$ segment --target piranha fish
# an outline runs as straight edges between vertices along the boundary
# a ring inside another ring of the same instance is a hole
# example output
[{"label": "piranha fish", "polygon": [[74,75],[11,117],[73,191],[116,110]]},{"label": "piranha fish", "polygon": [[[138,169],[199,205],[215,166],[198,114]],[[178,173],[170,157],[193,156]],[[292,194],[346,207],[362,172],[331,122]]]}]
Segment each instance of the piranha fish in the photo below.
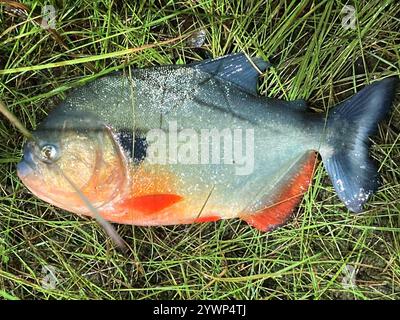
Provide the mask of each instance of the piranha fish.
[{"label": "piranha fish", "polygon": [[328,115],[311,112],[303,100],[285,101],[265,97],[257,94],[257,79],[269,64],[259,58],[248,58],[241,53],[187,65],[132,69],[100,78],[72,91],[60,105],[52,111],[33,133],[34,139],[24,145],[23,158],[17,167],[19,177],[32,193],[55,206],[80,215],[94,216],[92,212],[68,181],[73,181],[75,185],[105,220],[116,223],[148,226],[198,223],[238,217],[261,231],[269,231],[285,223],[301,200],[311,181],[318,152],[340,199],[349,210],[357,213],[363,211],[363,206],[380,185],[376,167],[368,155],[368,138],[389,110],[394,96],[396,78],[390,77],[367,86],[349,99],[332,108]]}]

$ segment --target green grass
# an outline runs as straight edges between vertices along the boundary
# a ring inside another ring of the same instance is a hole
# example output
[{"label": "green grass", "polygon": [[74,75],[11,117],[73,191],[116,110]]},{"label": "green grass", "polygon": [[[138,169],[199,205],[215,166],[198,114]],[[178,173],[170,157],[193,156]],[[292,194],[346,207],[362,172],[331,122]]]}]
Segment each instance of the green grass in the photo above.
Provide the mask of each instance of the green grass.
[{"label": "green grass", "polygon": [[[170,298],[177,299],[221,299],[225,298],[270,299],[400,299],[400,107],[398,94],[393,111],[373,138],[372,155],[378,162],[384,184],[367,206],[364,215],[354,215],[348,212],[337,197],[322,165],[318,166],[312,186],[289,224],[270,233],[261,233],[238,220],[187,226],[151,227],[115,226],[130,247],[127,252],[119,252],[96,222],[57,209],[32,196],[17,178],[15,167],[21,156],[23,137],[1,116],[0,125],[0,299],[122,299]],[[315,111],[324,112],[371,81],[400,73],[400,3],[396,1],[351,1],[359,16],[355,30],[343,28],[341,11],[346,1],[231,1],[143,1],[138,5],[106,0],[99,3],[87,0],[65,1],[49,1],[57,7],[57,30],[66,45],[60,45],[51,34],[34,23],[45,2],[33,0],[26,3],[33,9],[27,17],[13,15],[0,4],[0,97],[29,129],[34,128],[65,95],[70,88],[129,65],[139,67],[172,63],[183,63],[240,51],[270,59],[274,65],[262,78],[259,92],[272,97],[290,99],[305,98]],[[127,50],[185,35],[197,29],[206,30],[206,42],[201,49],[188,48],[185,41],[160,45],[134,52]],[[54,290],[44,286],[42,267],[54,266],[59,282]],[[343,285],[349,265],[357,271],[354,287]]]}]

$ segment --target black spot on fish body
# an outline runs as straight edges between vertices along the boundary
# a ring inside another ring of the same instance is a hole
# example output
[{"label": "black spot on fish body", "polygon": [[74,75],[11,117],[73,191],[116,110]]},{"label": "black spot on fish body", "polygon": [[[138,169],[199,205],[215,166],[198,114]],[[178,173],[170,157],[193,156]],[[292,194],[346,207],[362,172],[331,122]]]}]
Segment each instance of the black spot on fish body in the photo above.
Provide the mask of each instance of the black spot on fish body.
[{"label": "black spot on fish body", "polygon": [[121,131],[117,133],[117,139],[120,145],[130,159],[132,159],[135,164],[138,164],[143,161],[146,157],[148,144],[146,140],[145,136],[137,132],[136,131],[134,139],[133,137],[133,133],[129,131]]},{"label": "black spot on fish body", "polygon": [[141,162],[146,158],[147,154],[147,150],[148,144],[145,137],[144,136],[136,135],[135,138],[134,144],[133,161],[137,164]]}]

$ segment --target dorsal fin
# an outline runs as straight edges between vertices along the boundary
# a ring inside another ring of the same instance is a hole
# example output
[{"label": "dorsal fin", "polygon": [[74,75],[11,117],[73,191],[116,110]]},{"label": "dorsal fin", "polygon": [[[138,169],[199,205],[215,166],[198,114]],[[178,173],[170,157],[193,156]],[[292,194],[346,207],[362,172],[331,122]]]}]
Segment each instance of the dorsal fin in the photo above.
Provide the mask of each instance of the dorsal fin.
[{"label": "dorsal fin", "polygon": [[[253,94],[257,94],[257,81],[261,71],[262,73],[271,65],[259,57],[251,58],[251,62],[242,52],[238,54],[233,54],[221,57],[216,59],[203,61],[199,63],[190,64],[192,67],[212,75],[217,78],[233,83],[248,92]],[[258,71],[255,66],[259,69]]]}]

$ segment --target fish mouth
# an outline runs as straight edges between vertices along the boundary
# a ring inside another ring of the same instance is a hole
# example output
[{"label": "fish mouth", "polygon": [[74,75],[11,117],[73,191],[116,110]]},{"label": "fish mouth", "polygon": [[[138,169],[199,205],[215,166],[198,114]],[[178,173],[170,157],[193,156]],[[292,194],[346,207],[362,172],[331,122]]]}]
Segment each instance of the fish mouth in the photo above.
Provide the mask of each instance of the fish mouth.
[{"label": "fish mouth", "polygon": [[32,155],[33,147],[32,143],[29,142],[24,145],[23,152],[23,157],[19,163],[17,165],[17,174],[21,179],[30,175],[34,174],[34,173],[37,168]]},{"label": "fish mouth", "polygon": [[[32,162],[26,160],[25,156],[17,165],[17,174],[20,179],[28,190],[33,194],[39,198],[51,204],[68,211],[73,211],[70,207],[65,205],[65,201],[60,201],[51,196],[48,195],[46,191],[48,189],[43,183],[40,179],[40,174],[37,173],[35,164],[31,163]],[[57,196],[63,200],[69,196],[61,193]],[[72,203],[71,199],[67,203]]]},{"label": "fish mouth", "polygon": [[32,174],[34,170],[33,169],[31,165],[26,161],[25,160],[21,160],[17,165],[17,173],[18,177],[22,179]]}]

